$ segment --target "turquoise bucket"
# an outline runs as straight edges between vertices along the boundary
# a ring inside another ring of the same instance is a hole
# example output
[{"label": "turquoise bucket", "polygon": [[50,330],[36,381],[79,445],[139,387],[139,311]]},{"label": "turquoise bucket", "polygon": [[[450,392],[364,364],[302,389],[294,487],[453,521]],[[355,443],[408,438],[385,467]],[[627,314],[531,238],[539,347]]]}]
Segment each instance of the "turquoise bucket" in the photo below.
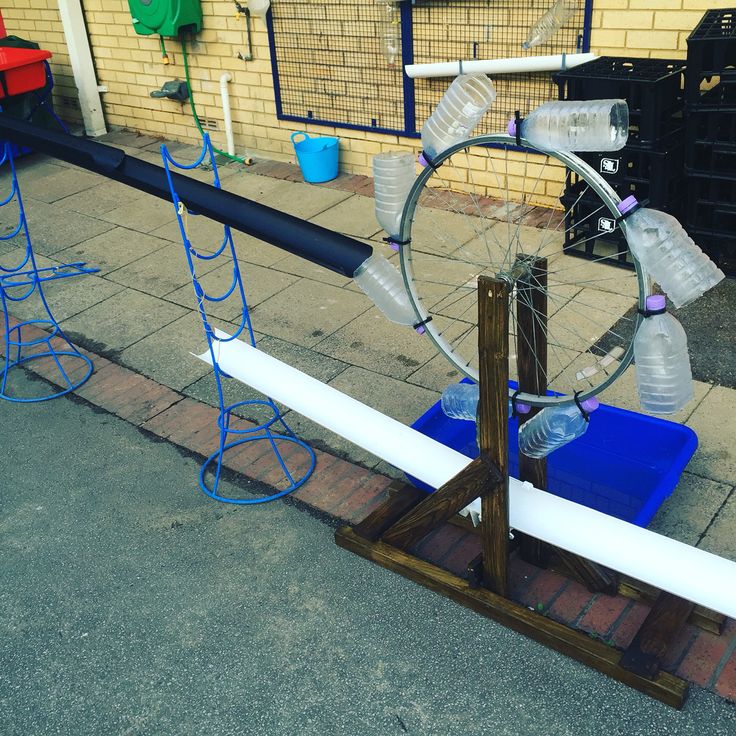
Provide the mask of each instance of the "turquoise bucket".
[{"label": "turquoise bucket", "polygon": [[[338,176],[339,139],[335,137],[311,137],[303,132],[294,132],[291,136],[299,165],[305,180],[311,183],[319,183],[329,181]],[[300,140],[296,139],[301,136]]]}]

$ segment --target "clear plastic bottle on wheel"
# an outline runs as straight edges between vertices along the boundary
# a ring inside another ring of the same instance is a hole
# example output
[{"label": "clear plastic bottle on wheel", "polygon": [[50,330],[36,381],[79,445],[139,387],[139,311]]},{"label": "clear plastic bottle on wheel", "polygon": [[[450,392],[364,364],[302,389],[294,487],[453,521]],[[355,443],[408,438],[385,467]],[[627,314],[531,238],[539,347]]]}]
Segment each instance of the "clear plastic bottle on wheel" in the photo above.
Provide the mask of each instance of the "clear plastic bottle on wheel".
[{"label": "clear plastic bottle on wheel", "polygon": [[[588,420],[576,403],[572,402],[568,404],[549,406],[521,425],[518,436],[519,451],[528,457],[540,459],[584,434],[588,427]],[[596,410],[600,406],[597,397],[591,397],[581,402],[582,409],[588,414]]]},{"label": "clear plastic bottle on wheel", "polygon": [[725,275],[693,241],[674,217],[661,211],[645,208],[635,209],[639,204],[633,195],[619,203],[618,208],[622,215],[626,215],[627,238],[630,250],[650,277],[658,283],[676,307],[681,307],[691,302],[724,279]]},{"label": "clear plastic bottle on wheel", "polygon": [[[629,128],[629,114],[627,102],[619,99],[584,101],[556,101],[544,103],[531,112],[521,122],[520,134],[530,145],[543,150],[574,151],[592,151],[599,152],[619,150],[627,143]],[[508,126],[508,133],[514,137],[517,133],[517,120],[511,120]]]},{"label": "clear plastic bottle on wheel", "polygon": [[[460,383],[448,386],[443,392],[441,398],[441,407],[444,414],[451,418],[472,421],[476,421],[479,398],[479,385],[475,383]],[[516,414],[527,414],[532,407],[520,402],[516,402]],[[513,416],[513,400],[508,401],[508,415]]]},{"label": "clear plastic bottle on wheel", "polygon": [[647,311],[656,313],[645,318],[641,324],[634,339],[634,357],[636,372],[637,389],[641,408],[646,411],[657,414],[672,414],[683,408],[693,397],[693,381],[685,331],[677,320],[665,311],[665,297],[661,295],[652,295],[647,298],[646,303]]},{"label": "clear plastic bottle on wheel", "polygon": [[496,97],[495,89],[490,79],[484,73],[483,74],[461,75],[455,78],[431,115],[425,122],[421,131],[421,138],[423,149],[423,156],[419,161],[425,165],[453,145],[468,139],[477,124],[493,103]]}]

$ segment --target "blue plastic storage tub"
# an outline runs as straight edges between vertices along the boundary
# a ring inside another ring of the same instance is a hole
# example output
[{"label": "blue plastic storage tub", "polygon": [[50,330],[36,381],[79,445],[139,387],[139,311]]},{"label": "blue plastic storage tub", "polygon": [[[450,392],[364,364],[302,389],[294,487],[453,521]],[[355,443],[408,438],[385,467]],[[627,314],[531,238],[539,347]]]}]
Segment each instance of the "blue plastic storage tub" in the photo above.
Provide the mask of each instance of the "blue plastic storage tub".
[{"label": "blue plastic storage tub", "polygon": [[[591,419],[590,426],[582,437],[552,453],[548,458],[548,490],[554,494],[640,526],[646,526],[675,487],[683,470],[697,448],[697,436],[690,428],[676,423],[601,404]],[[445,417],[438,401],[411,426],[418,431],[472,458],[477,456],[475,423]],[[517,419],[509,419],[509,457],[510,475],[518,477]],[[409,481],[420,488],[431,492],[431,487],[409,476]]]}]

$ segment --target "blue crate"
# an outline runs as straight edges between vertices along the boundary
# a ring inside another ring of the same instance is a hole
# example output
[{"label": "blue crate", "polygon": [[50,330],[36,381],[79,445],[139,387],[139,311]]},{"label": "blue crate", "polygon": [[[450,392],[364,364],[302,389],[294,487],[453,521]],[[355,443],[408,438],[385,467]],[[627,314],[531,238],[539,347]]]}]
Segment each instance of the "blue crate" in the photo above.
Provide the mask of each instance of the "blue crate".
[{"label": "blue crate", "polygon": [[[697,435],[687,426],[602,404],[592,417],[586,434],[548,456],[548,490],[554,494],[639,526],[647,526],[660,506],[675,488],[682,472],[697,448]],[[445,417],[438,401],[412,425],[414,429],[472,458],[478,456],[475,423]],[[518,420],[509,419],[509,460],[510,474],[518,478]],[[410,483],[429,492],[434,490],[415,478],[409,477]]]}]

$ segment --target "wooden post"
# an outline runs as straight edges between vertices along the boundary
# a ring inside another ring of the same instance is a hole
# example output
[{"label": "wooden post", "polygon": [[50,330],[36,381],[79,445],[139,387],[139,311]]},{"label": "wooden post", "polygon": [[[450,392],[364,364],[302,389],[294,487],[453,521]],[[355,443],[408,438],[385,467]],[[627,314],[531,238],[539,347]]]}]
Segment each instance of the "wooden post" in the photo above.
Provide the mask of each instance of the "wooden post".
[{"label": "wooden post", "polygon": [[508,319],[508,286],[504,281],[481,276],[478,283],[479,388],[479,444],[481,456],[489,459],[501,472],[501,479],[491,493],[481,499],[481,532],[483,563],[483,582],[486,587],[504,597],[508,597],[508,577],[507,572],[509,535],[508,476]]}]

